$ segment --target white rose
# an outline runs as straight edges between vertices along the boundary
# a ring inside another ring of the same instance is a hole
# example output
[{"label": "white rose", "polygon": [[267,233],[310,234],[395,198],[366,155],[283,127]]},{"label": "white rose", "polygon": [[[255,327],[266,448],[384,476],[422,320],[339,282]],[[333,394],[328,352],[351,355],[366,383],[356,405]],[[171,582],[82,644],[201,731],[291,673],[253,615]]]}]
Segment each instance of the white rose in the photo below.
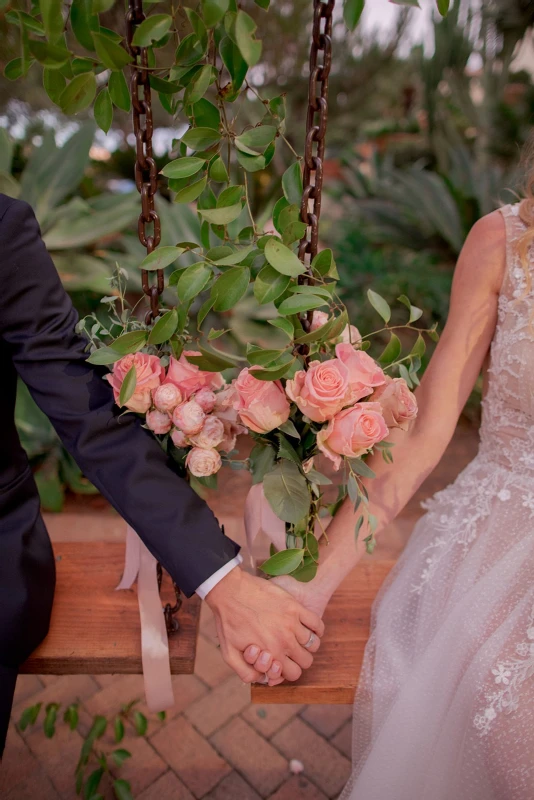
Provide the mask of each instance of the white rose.
[{"label": "white rose", "polygon": [[195,447],[189,451],[186,460],[186,466],[194,477],[208,477],[218,472],[222,464],[222,460],[218,451],[214,449],[207,449]]},{"label": "white rose", "polygon": [[193,399],[176,407],[173,413],[172,419],[175,426],[184,432],[187,436],[196,435],[202,429],[206,415],[198,403]]}]

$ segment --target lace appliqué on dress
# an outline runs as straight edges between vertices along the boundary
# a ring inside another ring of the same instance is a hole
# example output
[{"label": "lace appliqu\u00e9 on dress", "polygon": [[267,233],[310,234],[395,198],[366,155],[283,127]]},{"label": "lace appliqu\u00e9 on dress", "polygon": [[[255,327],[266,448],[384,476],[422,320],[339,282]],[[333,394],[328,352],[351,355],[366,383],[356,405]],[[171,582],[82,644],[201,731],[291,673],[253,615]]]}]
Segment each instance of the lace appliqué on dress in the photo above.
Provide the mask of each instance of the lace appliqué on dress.
[{"label": "lace appliqu\u00e9 on dress", "polygon": [[488,705],[474,716],[473,723],[478,730],[481,737],[488,734],[493,723],[499,712],[511,713],[519,707],[519,690],[524,681],[534,674],[534,607],[533,605],[529,618],[526,634],[527,639],[516,645],[516,653],[521,657],[498,661],[492,671],[495,685],[500,688],[493,692],[486,693],[485,698]]}]

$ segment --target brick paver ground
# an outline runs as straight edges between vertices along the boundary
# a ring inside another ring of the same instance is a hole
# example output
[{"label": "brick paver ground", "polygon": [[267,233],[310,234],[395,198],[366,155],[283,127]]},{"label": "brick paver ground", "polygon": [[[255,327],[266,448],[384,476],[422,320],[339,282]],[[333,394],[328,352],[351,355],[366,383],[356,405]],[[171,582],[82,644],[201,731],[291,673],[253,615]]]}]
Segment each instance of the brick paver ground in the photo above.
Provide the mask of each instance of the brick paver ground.
[{"label": "brick paver ground", "polygon": [[[337,797],[350,771],[351,708],[347,706],[251,705],[248,690],[223,663],[217,648],[213,619],[209,607],[203,606],[195,675],[173,677],[177,704],[163,723],[151,715],[146,738],[139,738],[129,724],[122,745],[134,755],[119,772],[130,783],[136,800],[324,800]],[[0,773],[0,800],[75,800],[73,776],[82,740],[79,732],[70,733],[61,721],[56,737],[47,740],[40,727],[20,732],[13,723]],[[18,683],[12,723],[18,720],[23,709],[37,702],[80,702],[80,733],[86,733],[93,714],[115,715],[122,704],[143,696],[141,676],[21,676]],[[419,501],[451,481],[473,456],[477,445],[476,431],[461,424],[439,468],[426,481],[408,507],[380,539],[372,558],[396,558],[404,545],[420,512]],[[64,514],[46,518],[53,539],[100,539],[104,529],[109,539],[123,535],[123,524],[99,498],[67,508]],[[218,496],[215,511],[232,538],[242,538],[240,516],[247,487],[242,473],[229,473],[224,490]],[[293,775],[288,764],[293,758],[303,763],[303,773]],[[104,747],[112,749],[112,737],[105,734]],[[101,790],[105,800],[113,797],[110,789]]]}]

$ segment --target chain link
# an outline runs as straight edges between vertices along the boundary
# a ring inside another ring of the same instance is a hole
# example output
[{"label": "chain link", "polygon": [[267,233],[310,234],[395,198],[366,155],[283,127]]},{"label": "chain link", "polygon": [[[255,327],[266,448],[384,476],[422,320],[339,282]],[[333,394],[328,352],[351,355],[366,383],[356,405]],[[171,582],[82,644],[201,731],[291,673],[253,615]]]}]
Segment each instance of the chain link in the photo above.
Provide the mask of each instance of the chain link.
[{"label": "chain link", "polygon": [[[146,47],[135,46],[132,42],[136,26],[145,19],[141,0],[128,0],[128,10],[126,14],[127,46],[134,61],[130,86],[132,105],[132,115],[136,146],[135,179],[136,187],[141,197],[141,213],[138,220],[138,234],[140,242],[147,249],[147,256],[157,247],[161,239],[161,227],[159,218],[154,205],[157,188],[157,169],[152,150],[153,125],[151,95],[148,67],[148,51]],[[159,312],[159,298],[164,288],[164,270],[157,270],[156,284],[150,285],[148,271],[142,269],[142,288],[150,303],[150,309],[145,317],[147,325],[156,318]]]},{"label": "chain link", "polygon": [[[301,219],[307,226],[306,232],[299,244],[298,257],[307,267],[307,272],[299,277],[299,284],[313,284],[313,278],[310,264],[318,251],[318,229],[321,210],[323,177],[323,167],[328,111],[328,86],[332,55],[332,18],[335,0],[313,0],[314,12],[309,64],[310,69],[303,178],[303,193],[300,213]],[[314,311],[310,311],[301,320],[304,330],[309,332]],[[308,346],[301,346],[300,352],[307,356]],[[319,56],[322,52],[322,63],[319,63]]]}]

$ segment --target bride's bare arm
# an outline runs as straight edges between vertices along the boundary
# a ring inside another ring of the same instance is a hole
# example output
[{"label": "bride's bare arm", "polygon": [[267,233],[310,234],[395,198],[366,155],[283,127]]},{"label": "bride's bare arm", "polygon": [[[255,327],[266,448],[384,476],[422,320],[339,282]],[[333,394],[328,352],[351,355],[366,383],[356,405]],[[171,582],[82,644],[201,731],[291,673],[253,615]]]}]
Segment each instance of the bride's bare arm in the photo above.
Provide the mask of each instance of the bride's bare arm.
[{"label": "bride's bare arm", "polygon": [[[408,432],[393,428],[387,438],[396,444],[392,450],[394,464],[387,464],[378,451],[367,462],[375,473],[376,478],[363,480],[370,497],[369,510],[378,520],[375,535],[378,539],[385,527],[396,517],[439,461],[452,437],[460,414],[481,370],[494,333],[497,319],[498,296],[504,275],[506,255],[504,219],[499,212],[494,212],[476,223],[466,240],[455,269],[447,323],[431,360],[416,392],[419,410],[417,418]],[[355,542],[355,527],[362,505],[355,515],[352,504],[347,498],[328,528],[328,544],[324,540],[320,546],[320,562],[316,577],[309,583],[303,584],[288,576],[273,579],[277,584],[291,593],[302,603],[321,615],[337,587],[358,562],[365,551],[364,538],[368,535],[367,522],[363,525]],[[270,654],[261,653],[258,659],[259,648],[252,645],[244,652],[245,660],[261,672],[267,672],[272,686],[280,682],[279,673],[272,672]]]},{"label": "bride's bare arm", "polygon": [[[369,511],[378,519],[375,537],[396,517],[440,460],[453,434],[460,414],[478,377],[491,342],[496,325],[498,296],[505,269],[505,236],[504,221],[500,212],[494,212],[476,223],[469,235],[461,252],[454,274],[448,319],[437,347],[416,392],[419,410],[417,419],[409,431],[393,429],[387,439],[396,443],[392,451],[394,463],[387,465],[378,451],[367,462],[377,477],[363,480],[370,495]],[[339,584],[357,563],[365,550],[364,538],[369,533],[364,523],[355,544],[355,523],[361,512],[354,513],[352,503],[347,499],[328,528],[329,545],[322,545],[318,574],[310,586],[325,604]]]}]

